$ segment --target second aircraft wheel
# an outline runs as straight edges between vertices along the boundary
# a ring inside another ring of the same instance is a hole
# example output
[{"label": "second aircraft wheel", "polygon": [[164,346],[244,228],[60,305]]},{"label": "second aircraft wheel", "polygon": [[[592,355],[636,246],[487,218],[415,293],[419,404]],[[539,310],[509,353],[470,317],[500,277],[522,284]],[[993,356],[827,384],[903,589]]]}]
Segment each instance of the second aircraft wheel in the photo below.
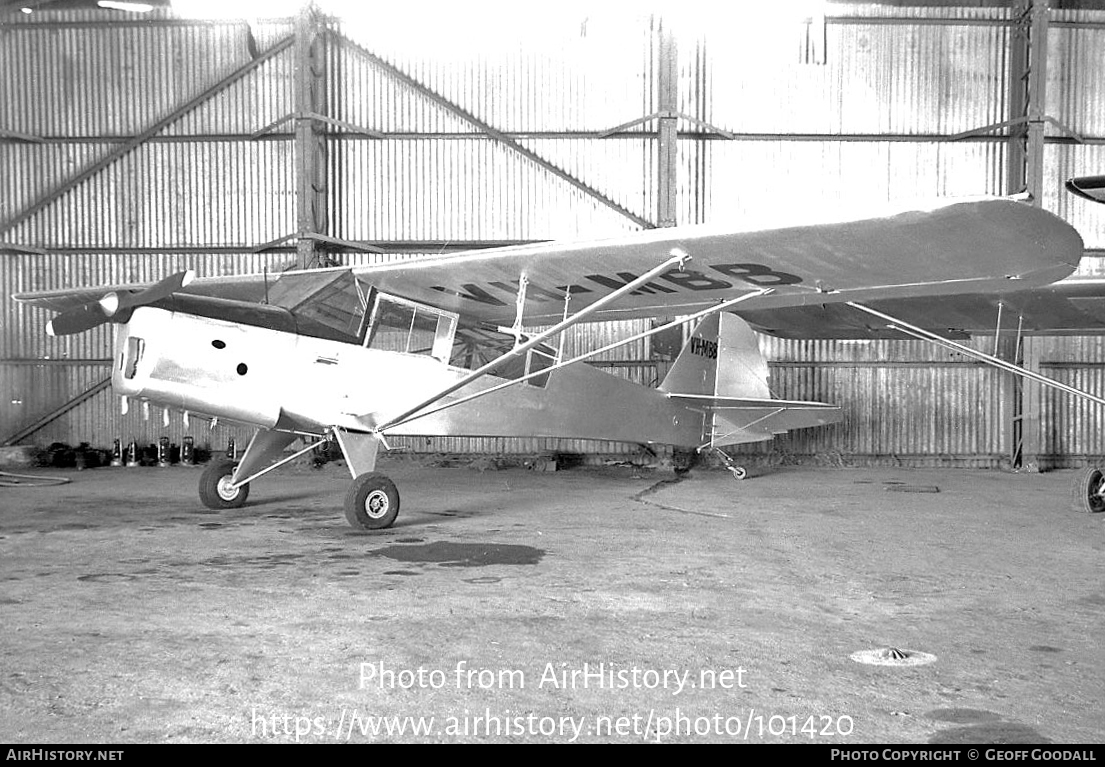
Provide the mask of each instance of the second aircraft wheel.
[{"label": "second aircraft wheel", "polygon": [[238,463],[225,460],[223,461],[212,461],[202,473],[199,483],[199,497],[206,508],[218,510],[242,507],[249,495],[249,483],[233,488],[231,487],[233,475]]},{"label": "second aircraft wheel", "polygon": [[352,527],[370,530],[385,529],[393,524],[399,512],[400,501],[398,492],[393,482],[385,475],[372,472],[357,477],[350,486],[345,499],[344,508],[346,518]]},{"label": "second aircraft wheel", "polygon": [[1075,510],[1088,513],[1097,513],[1105,511],[1105,486],[1105,476],[1099,468],[1091,467],[1079,471],[1072,487],[1072,497]]}]

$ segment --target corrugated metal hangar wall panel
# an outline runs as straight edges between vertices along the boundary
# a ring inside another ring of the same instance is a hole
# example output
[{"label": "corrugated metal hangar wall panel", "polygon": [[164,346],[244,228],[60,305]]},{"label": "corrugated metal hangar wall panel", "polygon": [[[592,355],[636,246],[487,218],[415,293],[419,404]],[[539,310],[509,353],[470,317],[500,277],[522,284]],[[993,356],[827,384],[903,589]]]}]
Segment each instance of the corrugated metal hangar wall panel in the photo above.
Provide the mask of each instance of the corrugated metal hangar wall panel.
[{"label": "corrugated metal hangar wall panel", "polygon": [[[334,150],[337,176],[333,182],[342,187],[343,208],[334,212],[336,235],[349,240],[495,240],[550,239],[564,236],[585,238],[611,236],[639,229],[633,221],[512,151],[483,139],[340,142]],[[520,142],[642,218],[650,217],[654,202],[649,169],[654,163],[652,146],[645,140],[633,139],[614,141],[545,140]]]},{"label": "corrugated metal hangar wall panel", "polygon": [[[1008,140],[993,133],[951,138],[1007,119],[1012,26],[1005,8],[841,6],[825,19],[732,16],[707,24],[685,18],[569,21],[493,39],[463,28],[439,39],[392,13],[365,23],[316,18],[319,89],[313,107],[334,121],[317,124],[324,234],[347,240],[401,244],[378,253],[329,252],[326,256],[351,264],[420,257],[452,243],[614,236],[660,222],[664,184],[674,184],[677,223],[757,221],[782,207],[809,207],[845,199],[856,202],[1007,192]],[[88,390],[107,375],[112,351],[107,329],[56,340],[44,336],[45,313],[20,309],[9,299],[12,292],[76,285],[150,281],[187,266],[205,274],[279,270],[296,259],[298,175],[294,114],[301,106],[296,62],[305,44],[296,19],[239,23],[176,19],[159,10],[145,23],[120,24],[107,12],[12,13],[0,18],[0,131],[0,235],[0,304],[0,440]],[[1013,453],[1013,383],[1007,377],[916,343],[797,342],[763,338],[777,396],[840,403],[848,415],[839,426],[796,432],[747,452],[857,462],[895,461],[936,465],[1001,465]],[[1062,191],[1062,179],[1105,169],[1103,146],[1069,137],[1105,137],[1104,14],[1062,11],[1051,14],[1047,109],[1070,133],[1049,126],[1043,204],[1078,226],[1090,248],[1105,249],[1105,215]],[[118,414],[118,400],[101,391],[30,436],[35,443],[183,438],[179,413],[163,428],[161,412]],[[1054,463],[1105,452],[1095,441],[1094,412],[1043,397],[1027,425]],[[1105,349],[1076,339],[1032,339],[1025,354],[1043,369],[1095,388]],[[635,452],[636,446],[576,441],[407,439],[407,449],[423,452]],[[646,341],[609,353],[595,363],[614,374],[654,385],[671,364]],[[563,341],[568,355],[641,331],[648,323],[628,322],[578,327]],[[675,168],[664,167],[657,125],[664,114],[679,115]],[[675,43],[674,103],[665,100],[664,42],[669,32]],[[217,447],[239,432],[192,423],[193,435]],[[1104,273],[1103,259],[1087,259],[1084,273]]]}]

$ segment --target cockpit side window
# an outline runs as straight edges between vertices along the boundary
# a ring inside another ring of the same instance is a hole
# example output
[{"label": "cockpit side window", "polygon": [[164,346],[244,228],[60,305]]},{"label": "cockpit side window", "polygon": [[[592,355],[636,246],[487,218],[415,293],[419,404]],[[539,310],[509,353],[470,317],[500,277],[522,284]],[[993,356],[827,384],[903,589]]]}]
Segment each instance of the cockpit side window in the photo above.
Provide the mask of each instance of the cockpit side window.
[{"label": "cockpit side window", "polygon": [[[508,353],[517,345],[518,339],[512,334],[498,328],[479,325],[465,325],[458,329],[452,351],[451,364],[456,367],[475,370]],[[539,344],[524,355],[505,361],[491,373],[496,377],[514,380],[546,370],[556,364],[558,359],[557,352],[547,344]],[[549,373],[544,373],[527,379],[523,385],[543,388],[548,384]]]},{"label": "cockpit side window", "polygon": [[365,346],[373,349],[431,356],[443,362],[448,361],[457,324],[457,315],[425,305],[380,293],[376,293]]}]

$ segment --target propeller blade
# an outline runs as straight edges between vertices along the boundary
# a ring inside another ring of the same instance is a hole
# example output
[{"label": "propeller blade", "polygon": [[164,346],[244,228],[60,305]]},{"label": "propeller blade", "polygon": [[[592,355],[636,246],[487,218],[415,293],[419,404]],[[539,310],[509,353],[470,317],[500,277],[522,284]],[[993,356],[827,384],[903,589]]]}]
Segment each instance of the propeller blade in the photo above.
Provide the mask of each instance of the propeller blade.
[{"label": "propeller blade", "polygon": [[187,286],[195,277],[194,271],[188,270],[171,275],[145,290],[134,293],[128,292],[112,292],[98,300],[64,312],[53,318],[47,325],[46,332],[53,336],[68,335],[83,332],[109,321],[122,311],[153,303],[168,298],[175,292]]},{"label": "propeller blade", "polygon": [[124,310],[150,304],[168,298],[174,293],[186,287],[195,277],[195,271],[187,270],[172,275],[160,281],[154,285],[140,292],[109,293],[98,302],[108,318]]},{"label": "propeller blade", "polygon": [[1101,203],[1105,203],[1105,176],[1089,176],[1085,177],[1078,177],[1069,179],[1066,183],[1066,188],[1073,193],[1091,201]]},{"label": "propeller blade", "polygon": [[79,333],[96,327],[109,319],[98,302],[92,302],[67,311],[57,315],[47,324],[46,331],[49,336],[61,336]]}]

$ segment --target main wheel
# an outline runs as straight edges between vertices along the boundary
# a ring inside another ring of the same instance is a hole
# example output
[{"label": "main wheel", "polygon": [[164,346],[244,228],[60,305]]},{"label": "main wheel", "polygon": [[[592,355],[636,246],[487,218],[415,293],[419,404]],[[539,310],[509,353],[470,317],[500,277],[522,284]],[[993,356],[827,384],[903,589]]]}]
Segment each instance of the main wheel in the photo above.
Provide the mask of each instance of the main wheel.
[{"label": "main wheel", "polygon": [[1091,467],[1083,469],[1079,472],[1072,487],[1073,495],[1073,503],[1075,510],[1088,513],[1097,513],[1105,511],[1105,487],[1105,476],[1099,468]]},{"label": "main wheel", "polygon": [[215,461],[208,465],[200,477],[199,488],[199,498],[206,508],[218,510],[242,507],[249,495],[249,484],[242,485],[236,488],[231,487],[233,475],[238,463],[225,460]]},{"label": "main wheel", "polygon": [[377,473],[367,473],[357,477],[348,490],[344,504],[345,516],[352,527],[373,530],[382,529],[392,526],[398,514],[400,505],[399,494],[394,484],[387,476]]}]

